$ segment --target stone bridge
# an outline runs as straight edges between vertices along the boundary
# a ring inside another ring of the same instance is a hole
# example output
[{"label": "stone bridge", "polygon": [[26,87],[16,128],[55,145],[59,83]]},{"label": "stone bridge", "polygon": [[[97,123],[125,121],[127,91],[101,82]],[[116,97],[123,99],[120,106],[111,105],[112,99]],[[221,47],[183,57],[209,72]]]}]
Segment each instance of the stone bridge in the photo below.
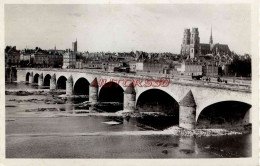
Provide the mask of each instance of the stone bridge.
[{"label": "stone bridge", "polygon": [[[178,110],[179,126],[184,128],[191,129],[195,128],[199,118],[207,116],[218,116],[218,113],[201,115],[206,109],[214,110],[213,106],[217,106],[224,103],[225,107],[231,102],[239,106],[231,109],[236,109],[240,113],[232,112],[229,118],[233,113],[240,123],[249,123],[251,119],[250,117],[251,101],[251,87],[247,85],[237,84],[212,83],[185,79],[167,79],[165,86],[145,86],[142,84],[137,84],[138,81],[143,83],[152,77],[133,74],[112,73],[96,72],[88,70],[58,69],[44,69],[26,68],[26,69],[17,69],[17,82],[22,82],[35,83],[41,86],[49,86],[51,90],[60,89],[66,89],[66,95],[83,94],[89,96],[89,101],[92,102],[105,101],[114,98],[123,103],[124,107],[124,110],[133,111],[141,111],[145,109],[154,108],[158,110],[167,110],[171,109],[172,105],[165,106],[156,106],[156,104],[150,107],[140,106],[141,105],[151,98],[154,100],[146,102],[156,102],[157,98],[161,102],[166,102],[166,104],[176,102],[178,106]],[[226,117],[227,111],[222,111]],[[157,78],[153,77],[153,79],[162,79],[163,77]],[[240,108],[246,108],[241,112]]]}]

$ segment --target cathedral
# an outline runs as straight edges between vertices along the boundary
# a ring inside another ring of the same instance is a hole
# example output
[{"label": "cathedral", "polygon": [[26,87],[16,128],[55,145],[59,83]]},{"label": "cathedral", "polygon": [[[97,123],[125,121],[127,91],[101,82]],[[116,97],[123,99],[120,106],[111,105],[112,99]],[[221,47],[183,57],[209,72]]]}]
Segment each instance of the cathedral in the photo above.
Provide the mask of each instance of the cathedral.
[{"label": "cathedral", "polygon": [[209,54],[216,55],[230,55],[231,53],[227,44],[225,44],[213,43],[212,29],[211,28],[211,33],[209,43],[200,43],[200,40],[198,28],[192,28],[192,31],[189,30],[191,29],[185,29],[184,31],[184,35],[181,47],[181,55],[183,55],[188,57],[191,59],[201,56]]}]

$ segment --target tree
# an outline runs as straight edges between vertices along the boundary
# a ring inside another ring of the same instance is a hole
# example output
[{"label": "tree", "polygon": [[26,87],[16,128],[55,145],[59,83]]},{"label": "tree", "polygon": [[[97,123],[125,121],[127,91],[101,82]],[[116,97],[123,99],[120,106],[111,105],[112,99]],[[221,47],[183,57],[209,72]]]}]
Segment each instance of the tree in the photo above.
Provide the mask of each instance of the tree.
[{"label": "tree", "polygon": [[252,59],[248,58],[244,60],[238,59],[240,58],[236,55],[235,54],[233,61],[230,66],[230,69],[231,73],[237,76],[241,76],[250,77],[251,75],[251,60]]}]

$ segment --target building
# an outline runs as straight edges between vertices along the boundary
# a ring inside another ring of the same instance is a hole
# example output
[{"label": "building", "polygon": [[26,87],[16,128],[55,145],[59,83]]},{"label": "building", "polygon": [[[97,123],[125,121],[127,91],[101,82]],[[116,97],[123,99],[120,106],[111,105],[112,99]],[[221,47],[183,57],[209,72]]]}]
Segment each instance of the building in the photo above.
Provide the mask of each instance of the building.
[{"label": "building", "polygon": [[72,42],[72,50],[68,49],[63,55],[63,64],[62,68],[74,68],[76,67],[76,63],[77,49],[77,40],[74,42]]},{"label": "building", "polygon": [[10,82],[15,81],[17,77],[16,68],[16,67],[20,67],[20,51],[16,50],[16,46],[7,46],[5,49],[5,81],[9,81]]},{"label": "building", "polygon": [[182,62],[180,67],[176,69],[178,70],[176,71],[179,71],[182,75],[193,76],[198,76],[202,75],[202,64],[201,64],[197,62],[193,62],[189,60],[185,61]]},{"label": "building", "polygon": [[158,62],[144,62],[143,65],[143,71],[146,72],[151,73],[149,72],[154,73],[163,73],[164,69],[165,69],[169,68],[169,64]]},{"label": "building", "polygon": [[83,68],[83,64],[82,61],[76,61],[76,63],[75,68],[78,69],[82,69]]},{"label": "building", "polygon": [[227,44],[220,44],[218,43],[214,44],[213,41],[212,30],[211,28],[211,33],[209,43],[200,43],[200,40],[198,28],[192,28],[192,30],[190,33],[190,29],[184,29],[183,42],[182,40],[181,51],[181,55],[189,57],[190,59],[200,57],[198,56],[210,54],[219,55],[217,54],[221,55],[226,54],[231,55],[231,52]]},{"label": "building", "polygon": [[63,64],[63,57],[62,53],[55,51],[49,51],[48,58],[48,66],[54,68],[61,68]]},{"label": "building", "polygon": [[143,61],[137,61],[136,64],[136,71],[143,71],[143,70],[144,66],[143,68],[144,64]]},{"label": "building", "polygon": [[134,72],[143,71],[143,67],[144,65],[143,61],[129,61],[128,63],[130,70],[130,72]]},{"label": "building", "polygon": [[180,73],[182,69],[181,68],[181,64],[176,64],[173,69],[174,70]]},{"label": "building", "polygon": [[37,47],[34,49],[25,49],[21,51],[20,58],[20,63],[21,67],[48,67],[59,68],[62,66],[63,62],[63,58],[62,53],[65,51],[61,50],[51,49],[49,50],[42,50],[41,48]]},{"label": "building", "polygon": [[63,64],[62,68],[75,68],[76,66],[76,54],[73,52],[69,50],[67,50],[63,55]]},{"label": "building", "polygon": [[107,61],[109,62],[104,62],[102,63],[102,67],[103,71],[110,72],[114,72],[115,70],[115,68],[119,68],[119,67],[123,66],[123,62],[117,61]]},{"label": "building", "polygon": [[102,69],[102,62],[100,61],[86,61],[88,62],[84,63],[83,68],[94,69]]},{"label": "building", "polygon": [[38,67],[42,67],[40,68],[48,67],[49,65],[48,52],[45,51],[38,47],[36,47],[35,50],[35,52],[31,54],[31,61],[32,59],[31,63],[34,64],[31,66]]},{"label": "building", "polygon": [[131,61],[128,63],[129,65],[130,70],[129,68],[130,72],[136,72],[136,61]]},{"label": "building", "polygon": [[30,67],[34,65],[32,64],[33,60],[31,56],[31,55],[36,51],[32,49],[25,49],[21,51],[20,58],[20,67]]},{"label": "building", "polygon": [[181,53],[182,55],[186,55],[190,57],[190,58],[194,58],[194,57],[199,55],[200,41],[198,28],[192,28],[192,30],[190,33],[190,29],[186,29],[184,30],[184,34],[183,41],[181,47]]},{"label": "building", "polygon": [[231,55],[231,52],[227,44],[223,44],[215,43],[217,44],[212,44],[211,46],[211,50],[212,54],[217,55],[222,55],[220,56],[225,55]]},{"label": "building", "polygon": [[219,68],[215,63],[211,62],[207,62],[209,63],[205,63],[202,68],[202,70],[203,76],[212,77],[217,77],[219,74],[218,68],[219,70]]},{"label": "building", "polygon": [[25,49],[21,51],[20,57],[20,61],[30,61],[31,59],[31,54],[35,51],[33,50]]},{"label": "building", "polygon": [[199,47],[200,51],[200,56],[207,55],[208,55],[212,53],[211,49],[211,45],[210,44],[202,43],[200,45],[200,49]]},{"label": "building", "polygon": [[19,67],[20,65],[20,51],[16,50],[16,46],[7,46],[5,49],[5,66],[8,67],[13,67],[11,66]]}]

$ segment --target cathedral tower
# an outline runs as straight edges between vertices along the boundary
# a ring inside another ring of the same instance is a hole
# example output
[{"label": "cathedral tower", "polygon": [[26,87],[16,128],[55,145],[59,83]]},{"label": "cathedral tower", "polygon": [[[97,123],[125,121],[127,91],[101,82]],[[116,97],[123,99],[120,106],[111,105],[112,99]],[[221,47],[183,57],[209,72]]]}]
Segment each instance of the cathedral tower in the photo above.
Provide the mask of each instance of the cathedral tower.
[{"label": "cathedral tower", "polygon": [[190,38],[191,32],[190,34],[190,29],[184,29],[184,33],[183,40],[181,47],[181,54],[184,55],[189,54],[189,48],[190,42]]},{"label": "cathedral tower", "polygon": [[199,54],[200,42],[199,33],[198,28],[192,28],[192,30],[190,40],[190,58],[194,58]]},{"label": "cathedral tower", "polygon": [[190,37],[191,33],[190,35],[190,29],[185,29],[184,31],[183,44],[188,45],[190,44]]}]

